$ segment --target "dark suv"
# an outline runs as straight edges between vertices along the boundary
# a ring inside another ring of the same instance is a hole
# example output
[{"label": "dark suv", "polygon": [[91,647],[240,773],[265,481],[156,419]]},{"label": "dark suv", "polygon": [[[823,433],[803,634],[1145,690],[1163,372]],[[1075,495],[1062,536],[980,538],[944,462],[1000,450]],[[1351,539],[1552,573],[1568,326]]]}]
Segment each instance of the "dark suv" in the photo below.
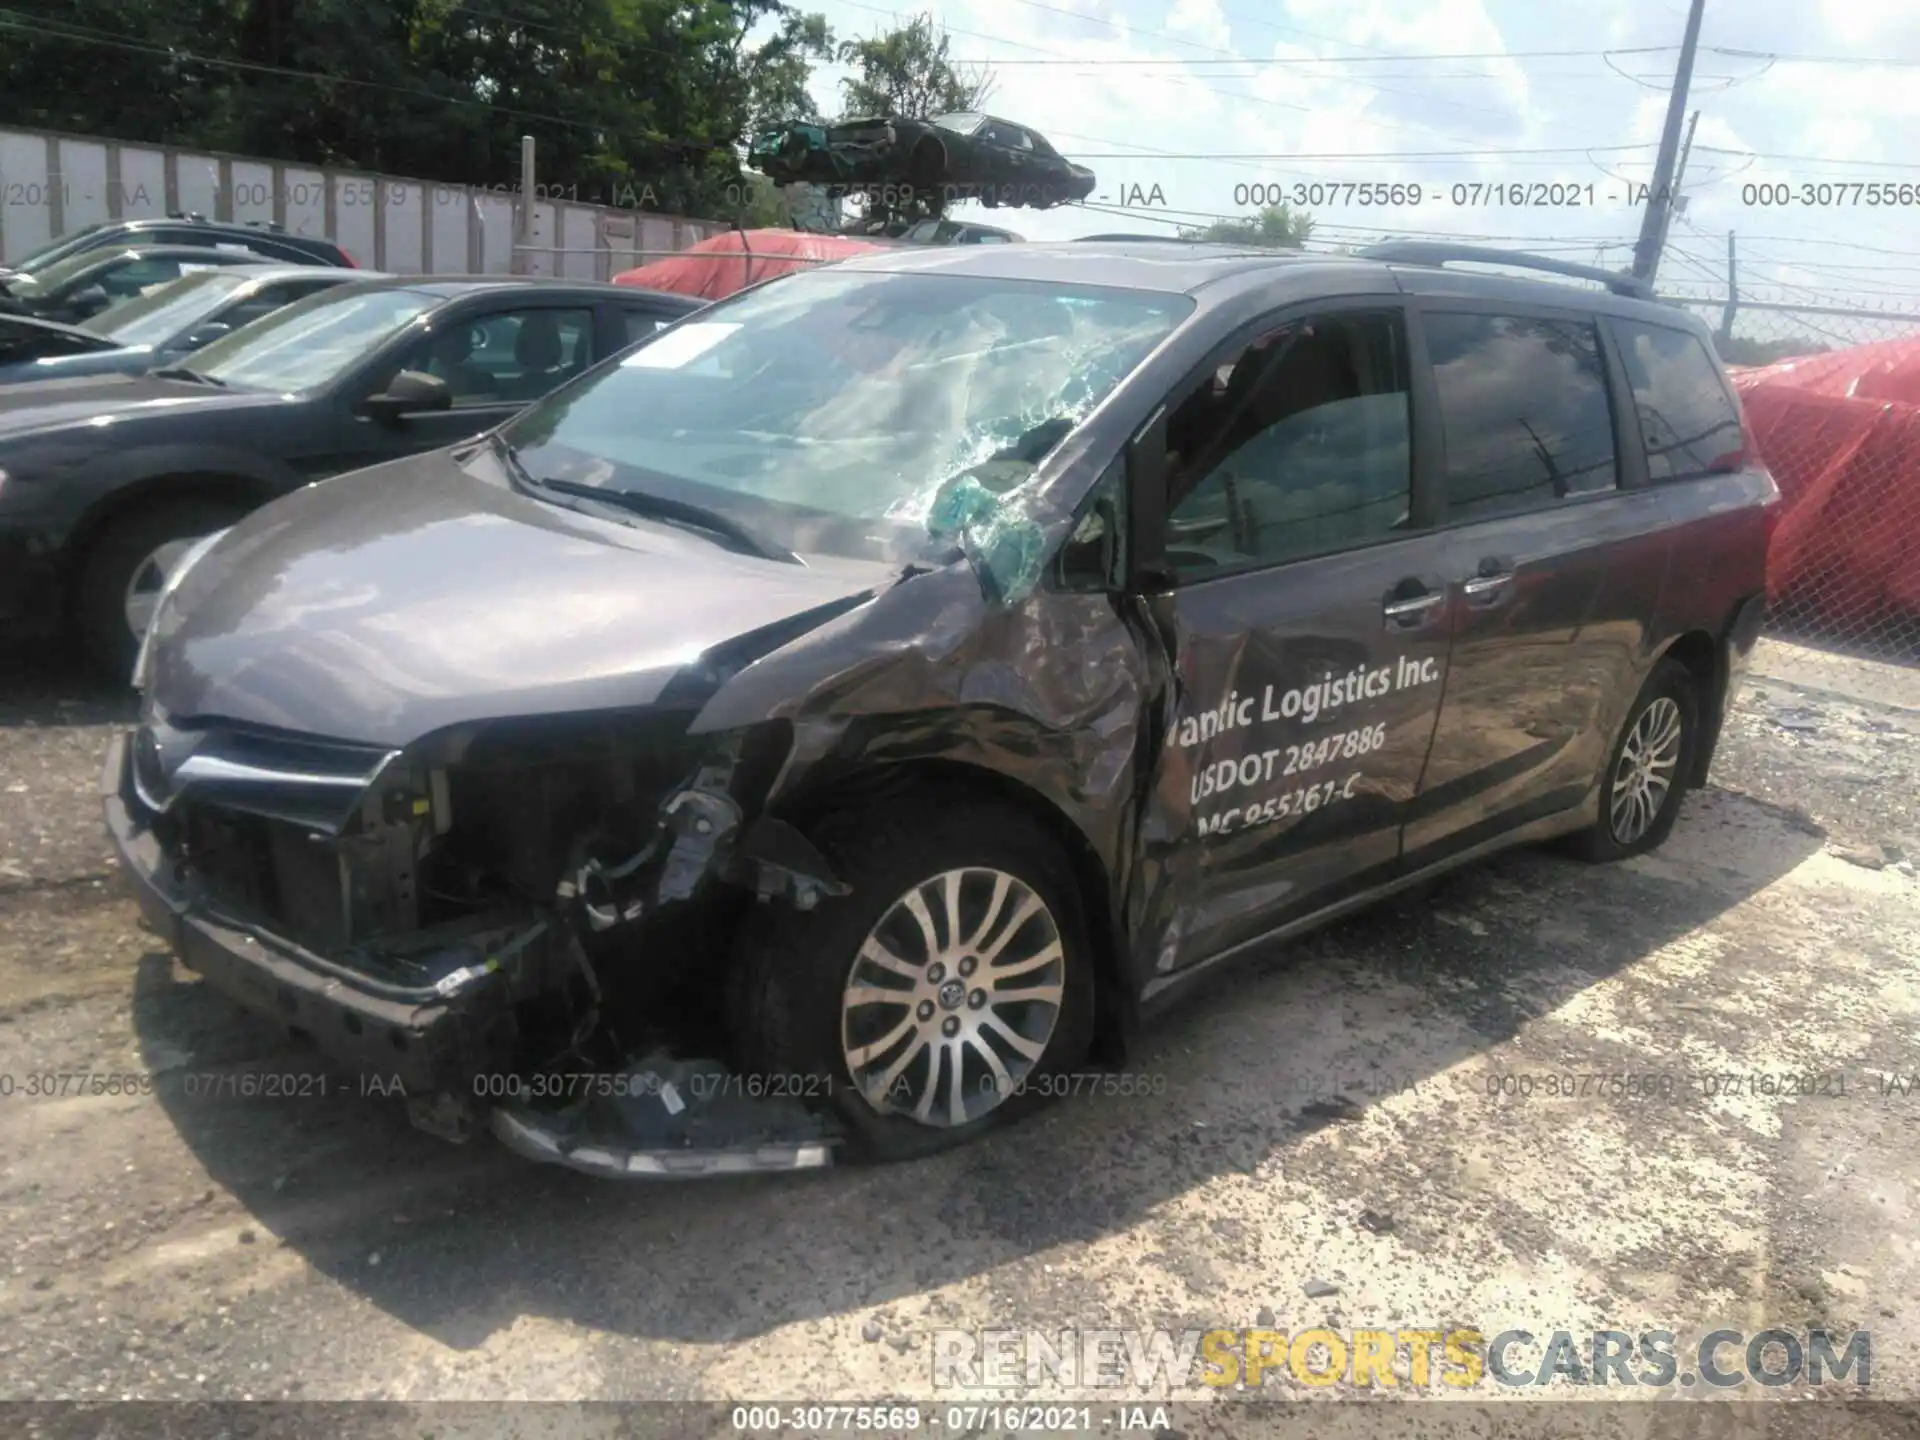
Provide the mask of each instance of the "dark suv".
[{"label": "dark suv", "polygon": [[35,273],[79,253],[97,248],[162,245],[225,249],[249,256],[253,262],[312,264],[357,268],[357,263],[347,251],[331,239],[293,234],[278,225],[215,221],[198,214],[178,213],[167,216],[97,222],[55,239],[10,267],[0,266],[0,282],[14,275]]},{"label": "dark suv", "polygon": [[[486,438],[300,489],[201,547],[174,570],[137,671],[144,713],[106,767],[106,817],[145,910],[187,964],[248,1006],[408,1094],[418,1124],[455,1136],[481,1120],[521,1153],[613,1175],[820,1165],[835,1152],[903,1156],[958,1141],[1038,1103],[1092,1059],[1113,1062],[1139,1022],[1224,961],[1506,846],[1555,838],[1600,861],[1658,846],[1706,769],[1759,626],[1775,484],[1756,458],[1703,323],[1618,276],[1498,253],[1399,245],[1357,257],[1291,256],[1208,245],[1072,243],[879,252],[742,292],[590,371]],[[1446,268],[1465,259],[1572,272],[1602,289]]]}]

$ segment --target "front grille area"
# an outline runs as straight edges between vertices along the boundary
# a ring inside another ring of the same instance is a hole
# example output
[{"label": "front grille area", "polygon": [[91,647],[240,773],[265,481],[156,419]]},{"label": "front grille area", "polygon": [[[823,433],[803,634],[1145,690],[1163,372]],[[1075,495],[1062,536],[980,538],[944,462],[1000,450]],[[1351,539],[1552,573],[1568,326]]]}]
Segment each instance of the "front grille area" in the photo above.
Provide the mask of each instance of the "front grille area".
[{"label": "front grille area", "polygon": [[369,786],[395,756],[393,751],[216,724],[203,727],[176,726],[160,716],[150,716],[133,737],[134,777],[142,801],[162,812],[181,799],[212,802],[237,811],[270,816],[336,833],[344,827]]},{"label": "front grille area", "polygon": [[209,900],[238,918],[263,923],[298,943],[325,954],[348,941],[340,858],[327,838],[301,825],[187,802],[176,815],[181,857]]},{"label": "front grille area", "polygon": [[[133,776],[140,799],[155,813],[155,835],[208,901],[237,920],[254,923],[321,953],[333,952],[353,939],[358,916],[405,922],[411,917],[367,902],[370,889],[384,901],[384,840],[373,847],[379,854],[361,855],[366,846],[353,838],[356,816],[394,755],[391,751],[217,724],[188,728],[151,713],[132,739]],[[373,885],[354,875],[351,862],[373,861]],[[410,864],[399,879],[411,900]]]}]

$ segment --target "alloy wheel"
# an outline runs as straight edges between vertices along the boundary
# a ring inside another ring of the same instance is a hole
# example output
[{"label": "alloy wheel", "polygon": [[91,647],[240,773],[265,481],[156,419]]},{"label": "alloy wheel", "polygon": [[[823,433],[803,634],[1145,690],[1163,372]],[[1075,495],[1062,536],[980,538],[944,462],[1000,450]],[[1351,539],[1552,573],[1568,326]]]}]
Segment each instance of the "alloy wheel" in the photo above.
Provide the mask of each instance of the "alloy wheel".
[{"label": "alloy wheel", "polygon": [[1611,790],[1610,825],[1615,842],[1623,846],[1632,846],[1646,834],[1661,811],[1674,784],[1683,735],[1681,707],[1671,698],[1663,694],[1645,708],[1629,733],[1616,765]]},{"label": "alloy wheel", "polygon": [[1044,1055],[1059,1019],[1065,991],[1066,961],[1059,925],[1040,896],[1019,878],[998,869],[971,867],[946,871],[916,885],[893,903],[870,932],[851,967],[842,1000],[842,1056],[848,1073],[869,1104],[883,1113],[900,1115],[936,1128],[955,1128],[983,1117],[1015,1093]]}]

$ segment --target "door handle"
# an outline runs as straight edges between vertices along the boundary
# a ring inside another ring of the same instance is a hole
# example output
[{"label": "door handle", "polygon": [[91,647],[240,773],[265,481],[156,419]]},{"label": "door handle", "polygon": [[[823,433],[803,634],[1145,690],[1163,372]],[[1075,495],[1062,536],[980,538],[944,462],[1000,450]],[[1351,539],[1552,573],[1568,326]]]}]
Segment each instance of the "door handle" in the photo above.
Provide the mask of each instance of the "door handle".
[{"label": "door handle", "polygon": [[1425,624],[1435,609],[1445,604],[1445,592],[1430,592],[1421,595],[1389,601],[1383,606],[1383,615],[1388,629],[1415,629]]},{"label": "door handle", "polygon": [[1483,573],[1465,581],[1462,588],[1467,604],[1476,607],[1489,607],[1500,602],[1506,595],[1514,577],[1511,572],[1495,574]]}]

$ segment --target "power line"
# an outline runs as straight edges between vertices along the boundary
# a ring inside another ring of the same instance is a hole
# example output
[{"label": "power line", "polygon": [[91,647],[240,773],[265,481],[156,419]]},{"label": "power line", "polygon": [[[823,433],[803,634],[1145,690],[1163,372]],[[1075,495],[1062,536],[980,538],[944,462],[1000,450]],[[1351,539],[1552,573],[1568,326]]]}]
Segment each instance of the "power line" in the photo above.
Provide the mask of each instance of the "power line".
[{"label": "power line", "polygon": [[[1210,59],[1183,59],[1159,57],[1096,57],[1081,59],[1014,59],[972,60],[956,62],[977,65],[1046,66],[1054,63],[1133,68],[1235,64],[1266,67],[1337,64],[1380,64],[1580,58],[1584,59],[1671,54],[1680,48],[1674,45],[1585,49],[1464,52],[1410,52],[1374,55],[1283,56],[1239,56]],[[1722,57],[1779,64],[1817,64],[1871,68],[1892,67],[1905,68],[1920,67],[1920,59],[1859,56],[1806,55],[1701,45],[1697,51]],[[1079,12],[1059,11],[1092,23],[1119,24]],[[1160,34],[1165,33],[1129,28],[1133,34]],[[1042,9],[1059,9],[1027,0]]]},{"label": "power line", "polygon": [[[1673,52],[1678,46],[1653,46],[1603,50],[1565,50],[1391,54],[1356,56],[1279,57],[1237,56],[1208,59],[1109,57],[1026,60],[972,60],[954,63],[1001,66],[1005,65],[1034,66],[1072,64],[1119,67],[1141,67],[1238,64],[1265,66],[1447,62],[1539,58],[1587,58],[1614,55],[1647,55]],[[1062,11],[1092,23],[1102,23],[1101,17]],[[1127,27],[1134,34],[1162,34]],[[1053,9],[1058,8],[1038,4],[1038,8]],[[1117,22],[1105,22],[1118,28]]]},{"label": "power line", "polygon": [[1907,171],[1920,171],[1920,163],[1875,161],[1811,156],[1769,152],[1743,151],[1700,144],[1696,148],[1701,152],[1738,158],[1832,165],[1844,165],[1865,168]]},{"label": "power line", "polygon": [[1396,161],[1415,159],[1504,159],[1512,156],[1577,155],[1648,150],[1657,143],[1649,141],[1607,146],[1590,146],[1460,149],[1427,151],[1285,152],[1162,152],[1148,156],[1113,154],[1083,154],[1081,158],[1092,159],[1155,158],[1194,160],[1241,160],[1274,161],[1308,160],[1345,161],[1351,160]]},{"label": "power line", "polygon": [[1701,51],[1729,58],[1767,61],[1785,64],[1806,64],[1852,66],[1864,68],[1895,67],[1920,67],[1920,59],[1795,54],[1763,51],[1721,46],[1700,46]]},{"label": "power line", "polygon": [[[1310,239],[1349,243],[1372,243],[1382,237],[1406,237],[1419,234],[1430,238],[1471,242],[1523,242],[1532,253],[1587,253],[1605,237],[1535,236],[1514,234],[1446,233],[1406,226],[1366,226],[1314,222]],[[1187,228],[1217,222],[1245,222],[1250,218],[1244,213],[1212,212],[1156,206],[1151,211],[1102,205],[1091,202],[1075,202],[1075,208],[1123,217],[1137,221]],[[1618,245],[1631,242],[1613,239],[1604,243]]]},{"label": "power line", "polygon": [[[1210,86],[1186,81],[1176,76],[1167,76],[1166,81],[1244,105],[1249,104],[1301,114],[1317,113],[1316,107],[1276,100],[1235,91],[1223,91]],[[1077,63],[1072,56],[1064,56],[1045,47],[943,24],[940,28],[947,33],[981,39],[1027,51],[1033,51],[1055,62]],[[1433,136],[1437,133],[1428,127],[1406,125],[1376,120],[1363,122],[1381,129]],[[863,0],[837,0],[840,4],[897,20],[900,12],[867,3]],[[1065,12],[1090,23],[1102,23],[1119,29],[1117,22],[1108,21],[1101,17],[1083,15],[1078,12]],[[995,67],[1014,63],[1002,60],[986,61],[954,61],[955,64]],[[1041,0],[1018,0],[1018,2],[1037,9],[1052,10],[1058,8],[1046,4]],[[1459,141],[1464,144],[1471,143],[1458,136],[1438,134],[1438,138]],[[1144,32],[1136,29],[1128,32],[1134,34],[1162,34],[1165,32]],[[1166,38],[1179,40],[1179,36]],[[1504,115],[1509,112],[1496,112]],[[1198,43],[1184,41],[1179,43]]]}]

